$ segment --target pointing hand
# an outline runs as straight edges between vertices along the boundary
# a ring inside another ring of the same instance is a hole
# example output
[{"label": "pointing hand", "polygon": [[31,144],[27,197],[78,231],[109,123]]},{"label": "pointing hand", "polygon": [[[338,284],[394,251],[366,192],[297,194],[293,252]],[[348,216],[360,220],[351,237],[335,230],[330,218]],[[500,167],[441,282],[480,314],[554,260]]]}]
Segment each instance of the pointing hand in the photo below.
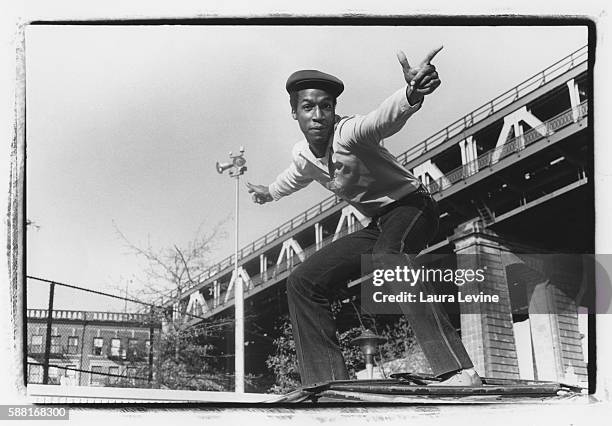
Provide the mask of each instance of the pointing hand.
[{"label": "pointing hand", "polygon": [[419,65],[415,67],[410,66],[405,54],[401,50],[397,52],[397,57],[402,67],[405,79],[413,91],[421,95],[427,95],[433,92],[441,83],[441,81],[434,65],[430,63],[437,54],[442,50],[443,46],[437,48],[430,51]]},{"label": "pointing hand", "polygon": [[273,199],[269,191],[267,186],[261,185],[255,185],[248,182],[247,181],[246,185],[248,189],[248,192],[252,194],[252,198],[254,202],[258,204],[262,204],[273,201]]}]

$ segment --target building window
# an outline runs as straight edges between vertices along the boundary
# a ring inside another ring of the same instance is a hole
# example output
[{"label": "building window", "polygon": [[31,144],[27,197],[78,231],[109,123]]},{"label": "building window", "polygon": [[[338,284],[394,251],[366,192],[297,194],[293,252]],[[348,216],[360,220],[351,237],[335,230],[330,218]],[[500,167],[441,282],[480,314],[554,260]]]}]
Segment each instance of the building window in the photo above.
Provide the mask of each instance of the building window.
[{"label": "building window", "polygon": [[78,385],[77,373],[78,372],[74,370],[78,367],[75,365],[68,365],[66,366],[65,375],[65,384],[67,385],[74,386]]},{"label": "building window", "polygon": [[119,357],[121,354],[121,341],[119,338],[118,338],[111,339],[110,355],[114,357]]},{"label": "building window", "polygon": [[102,366],[91,366],[90,383],[91,385],[98,386],[104,385],[104,381],[103,368]]},{"label": "building window", "polygon": [[30,352],[33,353],[42,353],[43,351],[43,336],[41,335],[34,335],[31,337]]},{"label": "building window", "polygon": [[129,380],[130,384],[135,385],[136,369],[135,367],[127,367],[127,376]]},{"label": "building window", "polygon": [[62,352],[61,349],[61,336],[57,335],[53,336],[51,336],[51,342],[50,353],[54,354],[58,354]]},{"label": "building window", "polygon": [[28,368],[28,383],[42,383],[43,373],[43,366],[39,365],[29,365]]},{"label": "building window", "polygon": [[95,337],[93,341],[93,355],[102,355],[103,342],[103,338],[99,337]]},{"label": "building window", "polygon": [[113,366],[109,367],[109,383],[111,384],[115,384],[119,382],[120,381],[119,372],[119,367],[117,366]]},{"label": "building window", "polygon": [[128,342],[128,357],[133,358],[137,358],[137,357],[142,354],[139,354],[138,341],[137,339],[129,339]]},{"label": "building window", "polygon": [[79,338],[76,336],[72,336],[68,337],[68,354],[78,354]]},{"label": "building window", "polygon": [[48,384],[55,385],[59,385],[60,383],[60,379],[59,370],[57,367],[49,366],[48,375]]}]

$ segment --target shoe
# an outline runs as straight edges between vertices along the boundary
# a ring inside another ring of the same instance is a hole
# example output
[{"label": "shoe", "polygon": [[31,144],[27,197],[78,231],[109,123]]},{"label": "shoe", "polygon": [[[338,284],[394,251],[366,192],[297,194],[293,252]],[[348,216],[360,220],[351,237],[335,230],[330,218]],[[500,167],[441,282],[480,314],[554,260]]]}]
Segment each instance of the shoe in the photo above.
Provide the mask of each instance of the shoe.
[{"label": "shoe", "polygon": [[440,382],[435,382],[428,385],[430,386],[482,386],[482,381],[480,377],[473,368],[456,371],[457,372],[444,380]]}]

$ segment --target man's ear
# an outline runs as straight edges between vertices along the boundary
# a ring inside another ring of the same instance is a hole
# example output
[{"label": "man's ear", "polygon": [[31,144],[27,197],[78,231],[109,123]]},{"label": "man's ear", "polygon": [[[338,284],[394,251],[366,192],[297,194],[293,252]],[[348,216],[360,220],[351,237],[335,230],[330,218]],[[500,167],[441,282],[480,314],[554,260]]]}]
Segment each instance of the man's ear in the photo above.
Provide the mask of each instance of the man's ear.
[{"label": "man's ear", "polygon": [[292,109],[291,114],[293,119],[296,120],[297,120],[297,115],[296,111]]}]

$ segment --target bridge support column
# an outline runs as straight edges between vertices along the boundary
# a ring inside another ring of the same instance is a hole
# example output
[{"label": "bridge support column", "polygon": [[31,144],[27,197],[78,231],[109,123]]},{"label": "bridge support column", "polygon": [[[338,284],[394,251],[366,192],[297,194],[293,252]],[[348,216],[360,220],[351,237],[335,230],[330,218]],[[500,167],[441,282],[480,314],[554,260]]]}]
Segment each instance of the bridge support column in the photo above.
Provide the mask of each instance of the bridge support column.
[{"label": "bridge support column", "polygon": [[208,306],[204,298],[200,292],[196,291],[190,295],[186,310],[186,313],[195,315],[200,316],[205,313],[209,310]]},{"label": "bridge support column", "polygon": [[320,223],[316,223],[314,227],[315,234],[315,238],[316,250],[318,250],[321,248],[323,239],[323,228],[321,224]]},{"label": "bridge support column", "polygon": [[[509,153],[524,149],[525,140],[523,137],[523,123],[525,123],[543,136],[547,135],[547,129],[543,128],[543,123],[524,106],[523,107],[511,113],[504,117],[504,123],[497,142],[495,151],[492,153],[491,164],[494,164]],[[510,140],[515,140],[515,145],[500,149]],[[508,138],[512,130],[515,138]]]},{"label": "bridge support column", "polygon": [[259,269],[262,280],[262,282],[267,280],[267,257],[264,253],[259,256],[260,263],[260,267]]},{"label": "bridge support column", "polygon": [[413,171],[414,176],[418,178],[425,186],[427,186],[434,182],[441,188],[439,189],[444,189],[451,186],[451,182],[447,179],[443,172],[439,169],[437,165],[430,160],[428,160],[423,163],[415,167]]},{"label": "bridge support column", "polygon": [[181,319],[181,314],[180,310],[181,308],[180,303],[176,302],[171,306],[173,307],[172,314],[172,320],[173,322],[178,321]]},{"label": "bridge support column", "polygon": [[337,225],[333,239],[335,241],[345,235],[347,235],[343,233],[344,228],[346,228],[348,234],[353,232],[357,230],[356,225],[358,220],[364,228],[368,224],[369,219],[353,207],[350,205],[343,208],[341,216]]},{"label": "bridge support column", "polygon": [[232,274],[229,285],[226,291],[225,296],[224,303],[227,303],[230,297],[231,293],[235,286],[243,286],[243,290],[249,290],[252,286],[252,282],[248,274],[241,265],[238,268],[238,273],[236,276],[235,270]]},{"label": "bridge support column", "polygon": [[459,143],[461,153],[462,165],[467,166],[465,169],[466,176],[470,176],[478,172],[477,154],[477,150],[476,143],[472,135],[470,135],[464,140]]},{"label": "bridge support column", "polygon": [[213,308],[215,308],[219,305],[220,299],[220,283],[216,280],[215,280],[212,285],[213,304]]},{"label": "bridge support column", "polygon": [[578,308],[572,294],[576,293],[581,276],[571,258],[555,255],[544,255],[543,267],[536,272],[531,274],[532,280],[525,279],[519,275],[519,280],[527,290],[529,319],[533,352],[534,373],[535,379],[566,382],[572,384],[586,384],[588,380],[586,366],[583,353],[578,321]]},{"label": "bridge support column", "polygon": [[571,107],[573,108],[572,115],[573,121],[576,122],[580,119],[580,113],[577,107],[579,106],[580,102],[580,98],[578,85],[575,80],[576,79],[572,79],[567,82],[568,89]]},{"label": "bridge support column", "polygon": [[519,374],[508,285],[504,266],[501,257],[502,249],[494,233],[484,228],[480,221],[474,220],[458,227],[453,237],[458,269],[484,269],[486,279],[481,283],[474,281],[463,285],[459,290],[465,294],[477,294],[482,291],[486,294],[499,296],[499,303],[482,303],[478,302],[460,303],[462,340],[477,372],[483,376],[489,377],[519,379]]},{"label": "bridge support column", "polygon": [[279,265],[285,260],[288,269],[290,269],[294,266],[294,262],[293,257],[297,256],[300,262],[303,262],[305,258],[305,255],[302,248],[294,238],[290,238],[282,243],[282,247],[277,260],[276,264]]}]

